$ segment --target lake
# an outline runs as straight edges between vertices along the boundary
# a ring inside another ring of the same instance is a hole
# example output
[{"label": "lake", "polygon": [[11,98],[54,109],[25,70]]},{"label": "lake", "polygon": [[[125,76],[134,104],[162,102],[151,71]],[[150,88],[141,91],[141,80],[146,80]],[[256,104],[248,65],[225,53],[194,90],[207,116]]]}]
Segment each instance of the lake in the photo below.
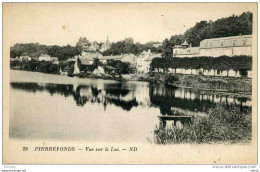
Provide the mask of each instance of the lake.
[{"label": "lake", "polygon": [[10,106],[9,129],[9,137],[15,139],[73,140],[73,141],[80,140],[97,142],[144,143],[148,142],[147,138],[152,139],[155,126],[159,124],[158,115],[172,115],[172,109],[197,114],[205,112],[208,108],[216,106],[216,104],[221,103],[238,106],[242,108],[250,108],[252,103],[251,100],[251,95],[246,95],[219,93],[187,88],[178,88],[157,84],[153,84],[146,82],[133,81],[121,82],[109,80],[78,78],[33,72],[10,70]]}]

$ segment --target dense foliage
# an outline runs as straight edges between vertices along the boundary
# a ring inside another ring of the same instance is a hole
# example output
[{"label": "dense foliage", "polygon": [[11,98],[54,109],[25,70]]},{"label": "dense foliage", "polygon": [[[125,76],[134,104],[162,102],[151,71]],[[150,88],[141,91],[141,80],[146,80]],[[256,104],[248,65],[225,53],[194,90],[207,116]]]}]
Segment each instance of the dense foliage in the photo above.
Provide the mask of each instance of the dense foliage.
[{"label": "dense foliage", "polygon": [[63,63],[58,64],[60,65],[54,64],[51,63],[53,62],[45,61],[47,62],[43,61],[44,62],[33,61],[27,62],[29,61],[11,61],[10,63],[10,67],[22,70],[31,71],[39,72],[51,74],[60,74],[60,69],[62,69],[67,65]]},{"label": "dense foliage", "polygon": [[252,116],[251,109],[241,110],[240,108],[232,106],[226,108],[225,105],[220,105],[216,107],[209,109],[207,117],[198,117],[193,119],[192,123],[184,125],[183,128],[178,128],[174,126],[169,128],[160,128],[155,130],[155,142],[159,144],[165,144],[188,143],[212,143],[225,142],[229,143],[246,142],[250,142],[252,135]]},{"label": "dense foliage", "polygon": [[76,47],[73,47],[69,45],[65,46],[60,46],[56,45],[52,46],[41,45],[37,43],[30,43],[26,44],[16,44],[10,48],[10,56],[11,58],[15,58],[20,56],[25,55],[32,57],[38,57],[42,54],[47,54],[53,57],[57,57],[60,60],[66,60],[69,58],[79,54],[79,52]]},{"label": "dense foliage", "polygon": [[108,60],[107,63],[107,65],[111,66],[115,68],[116,68],[116,73],[121,74],[128,74],[133,72],[131,67],[129,63],[127,63],[117,60]]},{"label": "dense foliage", "polygon": [[234,15],[233,15],[229,17],[219,19],[213,22],[214,21],[202,21],[198,22],[195,26],[189,29],[182,35],[175,35],[173,36],[169,39],[165,39],[163,42],[163,51],[162,56],[167,58],[172,57],[172,49],[175,45],[179,45],[185,41],[183,40],[187,40],[189,44],[191,44],[195,47],[199,46],[200,42],[201,41],[205,39],[212,38],[226,37],[230,36],[247,35],[252,34],[252,17],[253,17],[251,12],[245,12],[238,16]]},{"label": "dense foliage", "polygon": [[233,69],[234,71],[238,71],[241,69],[251,70],[252,68],[252,56],[245,56],[241,55],[243,56],[234,56],[230,57],[226,56],[215,57],[217,58],[208,57],[180,58],[176,57],[172,58],[157,58],[153,59],[151,65],[150,69],[152,70],[161,68],[162,69],[166,70],[169,68],[175,69],[179,68],[188,69],[197,69],[202,68],[206,70],[212,70],[210,69],[222,71],[226,70],[227,71]]},{"label": "dense foliage", "polygon": [[[37,61],[34,60],[30,61],[10,61],[10,68],[12,69],[16,69],[30,71],[46,73],[53,74],[60,74],[60,70],[64,71],[65,68],[67,68],[68,74],[72,75],[74,68],[74,62],[72,61],[68,62],[64,61],[60,61],[59,64],[53,64],[53,62],[45,61]],[[128,63],[123,62],[116,60],[108,60],[108,61],[107,65],[111,66],[115,68],[115,74],[125,74],[134,73],[135,69]],[[80,71],[84,71],[85,73],[89,72],[93,72],[98,66],[101,66],[106,69],[106,65],[102,64],[99,60],[100,59],[94,59],[93,64],[89,65],[82,65],[80,60],[78,58],[78,66],[80,70]]]},{"label": "dense foliage", "polygon": [[156,53],[162,52],[162,51],[161,47],[157,47],[157,48],[152,45],[157,43],[159,42],[149,42],[145,44],[135,43],[134,42],[133,38],[127,38],[125,39],[111,44],[111,48],[103,52],[103,55],[107,56],[108,55],[116,55],[130,53],[137,55],[138,55],[145,50],[151,49],[150,50],[153,52],[158,52]]}]

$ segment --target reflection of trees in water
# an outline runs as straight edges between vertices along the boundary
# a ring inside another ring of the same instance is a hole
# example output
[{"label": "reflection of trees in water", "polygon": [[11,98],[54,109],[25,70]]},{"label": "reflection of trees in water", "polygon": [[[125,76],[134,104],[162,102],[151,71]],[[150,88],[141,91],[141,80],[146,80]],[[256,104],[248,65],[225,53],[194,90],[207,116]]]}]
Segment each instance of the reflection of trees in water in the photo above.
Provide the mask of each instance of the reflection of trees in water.
[{"label": "reflection of trees in water", "polygon": [[[129,92],[129,90],[127,90],[107,88],[104,89],[105,93],[102,94],[102,90],[98,90],[98,89],[92,86],[78,86],[75,93],[74,94],[74,98],[78,106],[83,106],[88,102],[94,103],[98,103],[98,104],[102,103],[104,107],[105,110],[108,103],[109,104],[113,104],[120,107],[124,110],[128,110],[127,111],[131,110],[132,107],[137,106],[138,106],[136,99],[133,99],[129,101],[125,101],[120,99],[121,96],[126,96]],[[91,90],[90,95],[81,95],[80,92],[81,89],[89,89]]]},{"label": "reflection of trees in water", "polygon": [[39,92],[48,91],[51,95],[56,94],[62,95],[66,97],[73,95],[73,87],[72,85],[68,85],[52,84],[47,84],[29,83],[10,83],[11,87],[11,88],[16,89],[23,90],[29,92],[35,92],[33,93]]},{"label": "reflection of trees in water", "polygon": [[[51,95],[56,94],[62,95],[66,97],[72,96],[78,106],[83,106],[87,103],[98,104],[102,104],[105,111],[108,104],[113,104],[116,106],[120,107],[124,110],[130,111],[132,107],[136,107],[147,101],[144,100],[149,99],[149,106],[158,107],[160,108],[161,114],[172,114],[171,107],[179,108],[185,110],[194,111],[196,110],[202,112],[216,105],[216,101],[225,102],[228,107],[229,105],[228,96],[221,96],[217,95],[205,94],[205,92],[186,89],[182,89],[164,86],[165,85],[159,85],[149,84],[149,93],[144,91],[136,90],[141,89],[135,85],[127,85],[127,83],[119,83],[95,85],[77,85],[51,84],[23,83],[11,83],[11,88],[24,90],[28,92],[32,92],[36,93],[38,91],[42,92],[45,91],[49,92]],[[248,99],[243,97],[237,97],[235,98],[231,98],[229,101],[234,101],[234,106],[239,106],[244,108]]]},{"label": "reflection of trees in water", "polygon": [[130,100],[122,100],[122,96],[123,98],[126,96],[130,93],[130,91],[126,89],[120,89],[120,85],[117,84],[114,89],[113,84],[109,85],[109,84],[103,89],[98,89],[94,86],[92,86],[80,85],[73,89],[73,85],[53,84],[48,84],[26,83],[11,83],[11,87],[14,89],[18,89],[36,93],[37,91],[41,92],[46,91],[50,93],[51,95],[56,94],[62,95],[66,97],[70,96],[74,96],[73,97],[75,101],[78,106],[83,106],[88,102],[92,103],[103,104],[104,110],[106,110],[106,106],[109,104],[113,104],[123,109],[128,111],[132,109],[132,107],[135,107],[139,105],[134,97]]},{"label": "reflection of trees in water", "polygon": [[[184,110],[188,110],[192,112],[197,111],[204,112],[209,108],[216,106],[216,104],[219,102],[215,102],[215,96],[217,95],[211,94],[206,94],[200,91],[195,91],[193,94],[193,98],[191,95],[191,91],[183,90],[177,90],[180,88],[175,88],[171,87],[156,85],[151,85],[149,91],[149,92],[151,103],[160,108],[160,111],[162,115],[172,115],[173,113],[170,107],[174,107],[179,108]],[[232,106],[240,106],[240,108],[247,109],[251,107],[242,104],[245,102],[249,100],[249,99],[244,97],[242,98],[237,98],[237,100],[241,103],[237,104],[236,102],[236,98],[233,98],[234,102],[234,103],[231,104],[228,100],[228,96],[227,95],[223,96],[216,96],[220,98],[220,102],[225,103],[227,107]]]},{"label": "reflection of trees in water", "polygon": [[11,87],[11,88],[15,89],[24,90],[28,92],[32,92],[36,93],[37,91],[41,91],[41,92],[45,90],[45,89],[44,87],[40,87],[37,83],[10,83]]},{"label": "reflection of trees in water", "polygon": [[71,85],[63,85],[51,84],[47,84],[45,87],[51,95],[55,94],[59,94],[64,96],[67,97],[71,95],[72,95],[73,90],[73,86]]}]

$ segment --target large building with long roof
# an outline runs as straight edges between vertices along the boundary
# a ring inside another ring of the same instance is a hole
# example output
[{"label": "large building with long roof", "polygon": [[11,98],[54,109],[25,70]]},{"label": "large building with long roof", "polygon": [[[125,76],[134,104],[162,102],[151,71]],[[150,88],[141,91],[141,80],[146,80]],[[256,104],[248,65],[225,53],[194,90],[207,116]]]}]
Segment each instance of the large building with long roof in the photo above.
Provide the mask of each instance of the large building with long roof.
[{"label": "large building with long roof", "polygon": [[217,57],[225,55],[228,56],[243,55],[247,55],[251,56],[252,54],[252,35],[241,35],[239,36],[224,37],[218,38],[214,38],[202,40],[199,47],[191,47],[185,39],[185,41],[182,45],[178,45],[173,47],[173,57],[191,57],[204,56]]}]

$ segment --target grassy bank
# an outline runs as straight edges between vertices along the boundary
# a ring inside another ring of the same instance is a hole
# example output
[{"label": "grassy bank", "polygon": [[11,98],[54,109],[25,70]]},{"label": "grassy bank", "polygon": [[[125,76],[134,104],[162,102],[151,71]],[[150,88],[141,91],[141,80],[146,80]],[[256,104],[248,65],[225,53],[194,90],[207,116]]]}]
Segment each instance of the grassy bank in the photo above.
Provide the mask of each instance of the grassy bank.
[{"label": "grassy bank", "polygon": [[252,83],[251,79],[240,78],[222,77],[217,77],[198,75],[185,75],[177,74],[157,73],[152,73],[150,74],[139,78],[140,81],[146,81],[156,83],[163,83],[167,85],[171,85],[179,87],[186,87],[202,89],[209,90],[225,91],[232,92],[246,92],[251,93],[252,91]]},{"label": "grassy bank", "polygon": [[154,142],[158,144],[169,144],[192,143],[246,143],[251,141],[252,133],[252,118],[251,109],[247,110],[238,108],[232,106],[228,108],[222,105],[219,105],[216,107],[208,110],[208,117],[201,117],[193,118],[192,122],[188,124],[184,124],[182,129],[178,128],[174,126],[167,128],[156,128],[154,132]]}]

